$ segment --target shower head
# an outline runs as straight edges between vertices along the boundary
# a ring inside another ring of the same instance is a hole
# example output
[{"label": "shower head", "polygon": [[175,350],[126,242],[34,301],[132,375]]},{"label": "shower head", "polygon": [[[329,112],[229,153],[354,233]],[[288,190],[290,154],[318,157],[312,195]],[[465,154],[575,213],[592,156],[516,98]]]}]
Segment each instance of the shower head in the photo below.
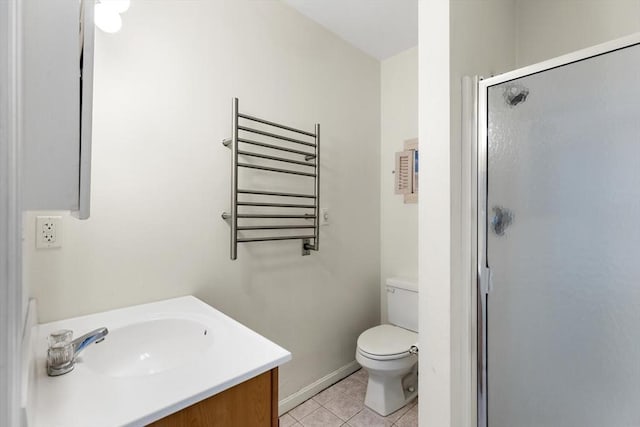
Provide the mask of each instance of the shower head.
[{"label": "shower head", "polygon": [[504,95],[506,103],[510,106],[514,107],[519,104],[525,102],[529,94],[529,90],[523,86],[517,85],[513,85],[505,89]]}]

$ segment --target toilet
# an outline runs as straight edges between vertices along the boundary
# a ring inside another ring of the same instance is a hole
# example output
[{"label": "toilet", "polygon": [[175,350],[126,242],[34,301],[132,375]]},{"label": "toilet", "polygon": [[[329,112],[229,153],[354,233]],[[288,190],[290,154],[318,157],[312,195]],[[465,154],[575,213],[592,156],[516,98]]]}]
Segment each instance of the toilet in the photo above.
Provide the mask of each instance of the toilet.
[{"label": "toilet", "polygon": [[386,281],[388,316],[389,324],[385,324],[368,329],[361,334],[357,341],[356,360],[368,372],[369,376],[365,400],[365,405],[381,415],[386,416],[402,407],[418,395],[418,357],[417,353],[418,331],[418,288],[416,283],[401,279],[391,278]]}]

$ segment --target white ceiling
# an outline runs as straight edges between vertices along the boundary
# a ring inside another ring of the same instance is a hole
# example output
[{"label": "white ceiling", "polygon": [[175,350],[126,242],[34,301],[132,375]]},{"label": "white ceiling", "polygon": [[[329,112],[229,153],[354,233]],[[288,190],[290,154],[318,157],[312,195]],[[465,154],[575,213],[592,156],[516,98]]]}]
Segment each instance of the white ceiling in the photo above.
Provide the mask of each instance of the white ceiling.
[{"label": "white ceiling", "polygon": [[418,44],[418,0],[283,0],[300,12],[333,32],[343,39],[370,55],[380,60],[385,59]]}]

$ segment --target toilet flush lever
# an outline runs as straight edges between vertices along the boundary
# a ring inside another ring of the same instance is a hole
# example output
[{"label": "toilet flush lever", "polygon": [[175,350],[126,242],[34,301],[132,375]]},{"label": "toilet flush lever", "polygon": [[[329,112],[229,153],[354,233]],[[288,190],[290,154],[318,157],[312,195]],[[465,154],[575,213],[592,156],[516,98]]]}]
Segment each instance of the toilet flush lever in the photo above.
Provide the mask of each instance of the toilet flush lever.
[{"label": "toilet flush lever", "polygon": [[414,345],[410,347],[409,352],[411,354],[418,354],[419,350],[417,346],[415,345]]}]

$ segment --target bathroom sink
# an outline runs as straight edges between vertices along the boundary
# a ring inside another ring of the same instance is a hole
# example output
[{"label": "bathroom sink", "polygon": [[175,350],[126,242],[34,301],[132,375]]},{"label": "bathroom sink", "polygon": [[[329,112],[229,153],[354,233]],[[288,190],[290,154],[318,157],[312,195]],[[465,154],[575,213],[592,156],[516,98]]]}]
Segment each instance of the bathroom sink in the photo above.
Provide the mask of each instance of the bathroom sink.
[{"label": "bathroom sink", "polygon": [[97,373],[113,377],[135,377],[151,375],[189,364],[195,359],[202,356],[213,344],[215,335],[210,325],[195,320],[183,318],[159,318],[130,324],[110,330],[104,341],[90,346],[84,350],[78,361],[89,369]]},{"label": "bathroom sink", "polygon": [[[147,425],[267,372],[291,359],[289,352],[193,296],[186,296],[41,324],[33,327],[32,352],[33,356],[27,365],[33,374],[28,393],[33,395],[31,406],[25,409],[31,427],[63,426],[68,427],[131,427]],[[52,377],[47,375],[46,361],[50,333],[69,328],[77,337],[102,326],[110,330],[102,342],[91,344],[78,354],[74,370],[64,375]]]}]

